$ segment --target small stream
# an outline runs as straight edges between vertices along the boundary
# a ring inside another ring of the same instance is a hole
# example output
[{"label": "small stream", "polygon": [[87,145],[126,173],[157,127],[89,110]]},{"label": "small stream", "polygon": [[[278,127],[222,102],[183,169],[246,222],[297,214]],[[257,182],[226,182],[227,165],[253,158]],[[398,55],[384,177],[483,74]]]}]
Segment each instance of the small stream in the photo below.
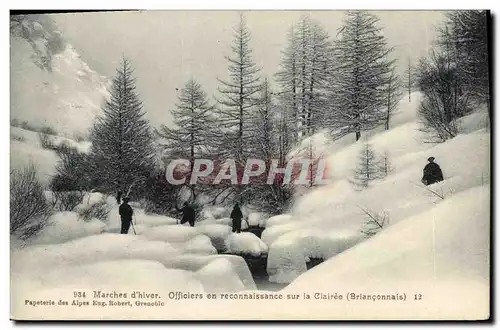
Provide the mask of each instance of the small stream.
[{"label": "small stream", "polygon": [[[269,277],[267,273],[267,255],[256,257],[249,255],[240,255],[246,262],[251,273],[258,290],[274,291],[278,291],[282,289],[289,284],[275,283],[269,281]],[[261,239],[261,235],[264,228],[258,227],[251,227],[246,230],[241,230],[244,231],[251,232]],[[324,260],[315,258],[311,258],[306,264],[308,270],[321,263]]]}]

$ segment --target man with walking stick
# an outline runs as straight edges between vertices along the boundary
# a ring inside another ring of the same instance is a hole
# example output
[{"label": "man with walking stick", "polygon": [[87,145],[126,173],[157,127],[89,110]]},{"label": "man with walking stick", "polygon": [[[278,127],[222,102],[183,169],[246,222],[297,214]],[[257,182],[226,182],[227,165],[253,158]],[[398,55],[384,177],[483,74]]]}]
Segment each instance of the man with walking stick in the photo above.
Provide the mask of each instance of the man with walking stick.
[{"label": "man with walking stick", "polygon": [[[121,234],[127,234],[129,229],[132,222],[133,211],[132,207],[128,204],[129,199],[128,195],[122,199],[123,201],[119,208],[119,212],[121,219]],[[134,234],[135,232],[135,228],[133,228],[134,230]]]}]

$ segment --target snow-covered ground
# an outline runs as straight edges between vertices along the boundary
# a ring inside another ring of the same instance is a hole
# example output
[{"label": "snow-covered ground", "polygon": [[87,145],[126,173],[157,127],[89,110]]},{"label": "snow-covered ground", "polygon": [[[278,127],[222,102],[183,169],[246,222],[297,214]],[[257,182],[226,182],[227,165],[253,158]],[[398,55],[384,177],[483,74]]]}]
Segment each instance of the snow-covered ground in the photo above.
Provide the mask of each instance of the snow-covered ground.
[{"label": "snow-covered ground", "polygon": [[[290,214],[282,215],[268,219],[266,229],[262,235],[263,242],[269,246],[269,258],[267,267],[271,282],[288,283],[306,271],[306,263],[309,258],[318,258],[327,259],[351,247],[365,239],[361,233],[368,218],[364,211],[374,214],[386,214],[388,218],[388,227],[434,208],[442,201],[437,195],[441,195],[446,200],[464,191],[490,183],[490,135],[487,128],[487,112],[478,111],[462,119],[461,123],[464,133],[444,143],[436,144],[425,143],[425,137],[419,129],[419,124],[416,118],[416,109],[420,95],[414,92],[412,104],[403,99],[399,111],[394,118],[391,130],[372,134],[369,138],[374,150],[378,155],[388,152],[393,170],[385,179],[373,181],[370,187],[361,191],[355,190],[349,180],[358,161],[357,157],[363,146],[363,141],[348,144],[345,139],[326,147],[323,141],[318,149],[334,151],[327,156],[329,179],[333,182],[324,186],[319,186],[297,199]],[[434,156],[444,172],[445,181],[429,187],[435,194],[421,184],[422,170],[430,156]]]},{"label": "snow-covered ground", "polygon": [[[113,198],[104,196],[98,193],[90,193],[85,196],[82,203],[76,209],[84,208],[104,199],[112,210],[104,221],[93,219],[86,221],[80,218],[77,212],[61,212],[54,214],[40,234],[22,247],[17,244],[12,244],[11,253],[11,269],[13,308],[23,308],[23,298],[29,293],[30,297],[42,296],[48,292],[60,292],[65,288],[75,287],[91,291],[97,287],[102,290],[132,290],[136,288],[158,290],[200,292],[227,292],[257,289],[244,259],[235,255],[218,255],[210,237],[219,235],[221,231],[209,224],[193,228],[187,225],[178,225],[176,219],[163,216],[146,214],[140,209],[135,208],[134,229],[130,228],[129,235],[119,235],[119,226],[118,206]],[[230,235],[230,228],[225,226],[226,237]]]},{"label": "snow-covered ground", "polygon": [[[349,181],[362,145],[348,136],[332,144],[319,137],[320,148],[327,158],[330,184],[301,192],[290,213],[269,218],[259,213],[245,214],[250,225],[266,226],[261,240],[249,233],[234,234],[231,229],[230,208],[207,207],[194,228],[177,224],[178,219],[146,213],[135,207],[134,228],[126,235],[118,235],[120,224],[115,198],[95,193],[87,194],[77,210],[104,199],[111,209],[107,219],[85,221],[75,212],[55,213],[40,235],[23,248],[13,240],[11,244],[11,293],[13,314],[43,317],[46,311],[25,306],[24,299],[72,299],[72,290],[148,291],[161,293],[165,306],[158,309],[128,309],[125,316],[122,307],[101,309],[101,317],[163,319],[161,310],[168,309],[173,318],[229,319],[246,318],[290,318],[349,319],[355,318],[470,319],[487,317],[489,299],[490,205],[490,137],[486,112],[479,110],[461,120],[462,134],[442,144],[428,144],[419,130],[415,112],[419,96],[417,92],[409,105],[404,98],[390,130],[368,134],[376,154],[388,152],[393,170],[385,179],[376,180],[365,190],[355,190]],[[290,284],[279,293],[284,295],[310,293],[353,294],[406,294],[406,303],[357,300],[351,302],[314,299],[306,301],[204,300],[175,301],[165,298],[170,292],[254,292],[257,287],[243,258],[233,255],[218,255],[217,251],[256,255],[268,254],[267,268],[271,281]],[[11,160],[15,167],[23,165],[30,154],[48,174],[57,160],[55,153],[40,148],[37,133],[14,128],[11,133],[23,137],[24,141],[11,141]],[[426,189],[419,181],[428,156],[434,156],[444,172],[445,180]],[[388,223],[377,235],[368,239],[361,234],[368,216],[363,211],[388,214]],[[306,272],[306,265],[310,258],[326,259],[323,263]],[[95,318],[95,309],[81,309],[76,316]],[[55,308],[53,315],[61,317],[64,309]],[[87,145],[68,141],[83,151]]]}]

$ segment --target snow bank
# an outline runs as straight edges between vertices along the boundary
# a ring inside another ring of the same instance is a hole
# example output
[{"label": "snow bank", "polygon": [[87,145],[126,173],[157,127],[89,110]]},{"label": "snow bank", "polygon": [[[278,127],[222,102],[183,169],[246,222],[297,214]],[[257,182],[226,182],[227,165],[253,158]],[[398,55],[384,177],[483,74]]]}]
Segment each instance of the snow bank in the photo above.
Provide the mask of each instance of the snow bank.
[{"label": "snow bank", "polygon": [[39,245],[30,246],[14,252],[12,256],[16,261],[13,265],[14,268],[21,268],[26,270],[30,273],[36,273],[46,268],[55,267],[66,265],[75,265],[101,261],[107,261],[123,259],[142,259],[160,261],[164,260],[166,257],[176,255],[179,251],[166,242],[154,241],[150,241],[143,237],[134,235],[108,234],[100,234],[72,240],[61,244]]},{"label": "snow bank", "polygon": [[102,221],[95,219],[91,219],[90,221],[86,221],[80,218],[76,212],[60,212],[54,214],[48,219],[48,223],[36,237],[32,240],[31,244],[59,244],[76,238],[103,233],[107,227]]},{"label": "snow bank", "polygon": [[193,238],[185,242],[179,243],[172,243],[172,246],[183,252],[181,253],[189,253],[205,255],[217,254],[217,251],[212,242],[210,238],[204,235],[198,235]]},{"label": "snow bank", "polygon": [[384,230],[374,237],[317,266],[298,278],[284,290],[288,291],[301,290],[307,291],[314,286],[314,290],[328,289],[331,282],[357,284],[382,285],[390,283],[394,286],[398,282],[415,282],[428,283],[431,288],[454,282],[463,283],[454,288],[460,291],[472,282],[479,283],[485,288],[489,287],[490,257],[490,186],[486,185],[469,189],[444,200],[426,212],[413,216]]},{"label": "snow bank", "polygon": [[229,253],[245,255],[259,256],[263,254],[267,254],[268,248],[266,244],[254,234],[246,232],[240,233],[233,233],[229,235],[225,242],[226,247],[226,251]]},{"label": "snow bank", "polygon": [[266,227],[269,226],[273,226],[278,224],[287,222],[291,220],[292,220],[292,215],[288,214],[281,214],[283,215],[279,215],[271,217],[264,221],[263,221]]},{"label": "snow bank", "polygon": [[262,233],[261,238],[264,243],[268,246],[271,246],[273,242],[281,236],[289,232],[294,230],[303,228],[304,225],[291,217],[287,218],[290,222],[283,221],[283,224],[271,226],[268,225]]},{"label": "snow bank", "polygon": [[227,237],[231,234],[232,228],[226,225],[222,224],[201,222],[195,226],[196,230],[200,233],[208,236],[211,241],[213,246],[219,251],[223,251],[225,248],[225,241]]},{"label": "snow bank", "polygon": [[214,293],[222,292],[241,291],[247,289],[238,276],[234,271],[230,262],[226,259],[219,258],[207,264],[195,273],[195,277],[201,281],[208,290],[210,292],[216,292]]},{"label": "snow bank", "polygon": [[[55,301],[73,299],[67,294],[73,292],[76,287],[90,295],[95,289],[104,292],[122,292],[130,294],[134,290],[151,293],[159,293],[163,302],[167,303],[165,308],[169,308],[170,300],[166,298],[169,292],[175,291],[201,293],[205,292],[202,284],[193,273],[185,271],[165,268],[161,263],[153,261],[132,259],[91,263],[66,267],[60,266],[34,274],[30,272],[12,274],[16,276],[11,287],[11,315],[27,315],[31,318],[47,319],[47,311],[42,308],[35,308],[25,305],[24,297],[34,300],[46,300],[48,296]],[[108,306],[104,308],[100,308],[98,317],[117,319],[125,319],[133,317],[140,317],[142,308],[127,308],[120,306]],[[80,308],[76,310],[78,317],[96,319],[96,308]],[[51,315],[58,315],[62,318],[74,317],[75,314],[68,315],[68,308],[55,305],[51,310]],[[159,309],[153,309],[154,313],[158,313]]]},{"label": "snow bank", "polygon": [[317,258],[325,260],[353,246],[361,240],[360,234],[354,233],[338,233],[334,235],[326,233],[316,229],[304,229],[290,232],[280,237],[270,245],[267,266],[267,272],[269,276],[269,281],[277,283],[289,283],[299,275],[303,273],[307,270],[306,263],[311,258]]},{"label": "snow bank", "polygon": [[172,243],[183,243],[192,239],[199,234],[195,228],[193,227],[181,225],[163,225],[161,226],[156,226],[152,228],[148,227],[146,231],[140,233],[151,239],[159,240]]},{"label": "snow bank", "polygon": [[226,254],[220,255],[206,255],[182,254],[169,258],[164,261],[164,265],[169,268],[181,269],[193,272],[196,272],[215,260],[224,260],[230,263],[233,270],[245,287],[246,289],[251,290],[256,289],[255,283],[247,265],[244,259],[239,256]]}]

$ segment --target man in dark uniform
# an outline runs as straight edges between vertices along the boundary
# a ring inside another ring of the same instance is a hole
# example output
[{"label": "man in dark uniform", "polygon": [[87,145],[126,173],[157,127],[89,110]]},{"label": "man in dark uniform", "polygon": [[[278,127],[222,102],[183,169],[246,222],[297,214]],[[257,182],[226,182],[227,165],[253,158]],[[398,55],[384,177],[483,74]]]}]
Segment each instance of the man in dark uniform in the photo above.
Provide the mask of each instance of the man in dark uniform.
[{"label": "man in dark uniform", "polygon": [[230,215],[230,217],[232,220],[232,232],[235,232],[240,233],[241,229],[241,222],[243,215],[240,208],[238,203],[236,203]]},{"label": "man in dark uniform", "polygon": [[426,185],[430,185],[435,183],[438,182],[443,181],[443,175],[442,171],[440,167],[437,163],[434,162],[435,157],[429,157],[428,160],[429,162],[425,167],[423,171],[422,183]]},{"label": "man in dark uniform", "polygon": [[129,199],[128,197],[124,197],[123,199],[123,203],[120,205],[119,209],[119,213],[121,217],[121,234],[127,234],[131,224],[132,220],[133,211],[132,207],[128,204]]},{"label": "man in dark uniform", "polygon": [[181,224],[183,224],[187,222],[189,222],[190,226],[193,227],[194,227],[195,221],[195,212],[194,208],[190,206],[186,201],[182,209],[180,209],[176,206],[175,206],[178,212],[179,211],[183,213],[183,216],[181,220]]}]

